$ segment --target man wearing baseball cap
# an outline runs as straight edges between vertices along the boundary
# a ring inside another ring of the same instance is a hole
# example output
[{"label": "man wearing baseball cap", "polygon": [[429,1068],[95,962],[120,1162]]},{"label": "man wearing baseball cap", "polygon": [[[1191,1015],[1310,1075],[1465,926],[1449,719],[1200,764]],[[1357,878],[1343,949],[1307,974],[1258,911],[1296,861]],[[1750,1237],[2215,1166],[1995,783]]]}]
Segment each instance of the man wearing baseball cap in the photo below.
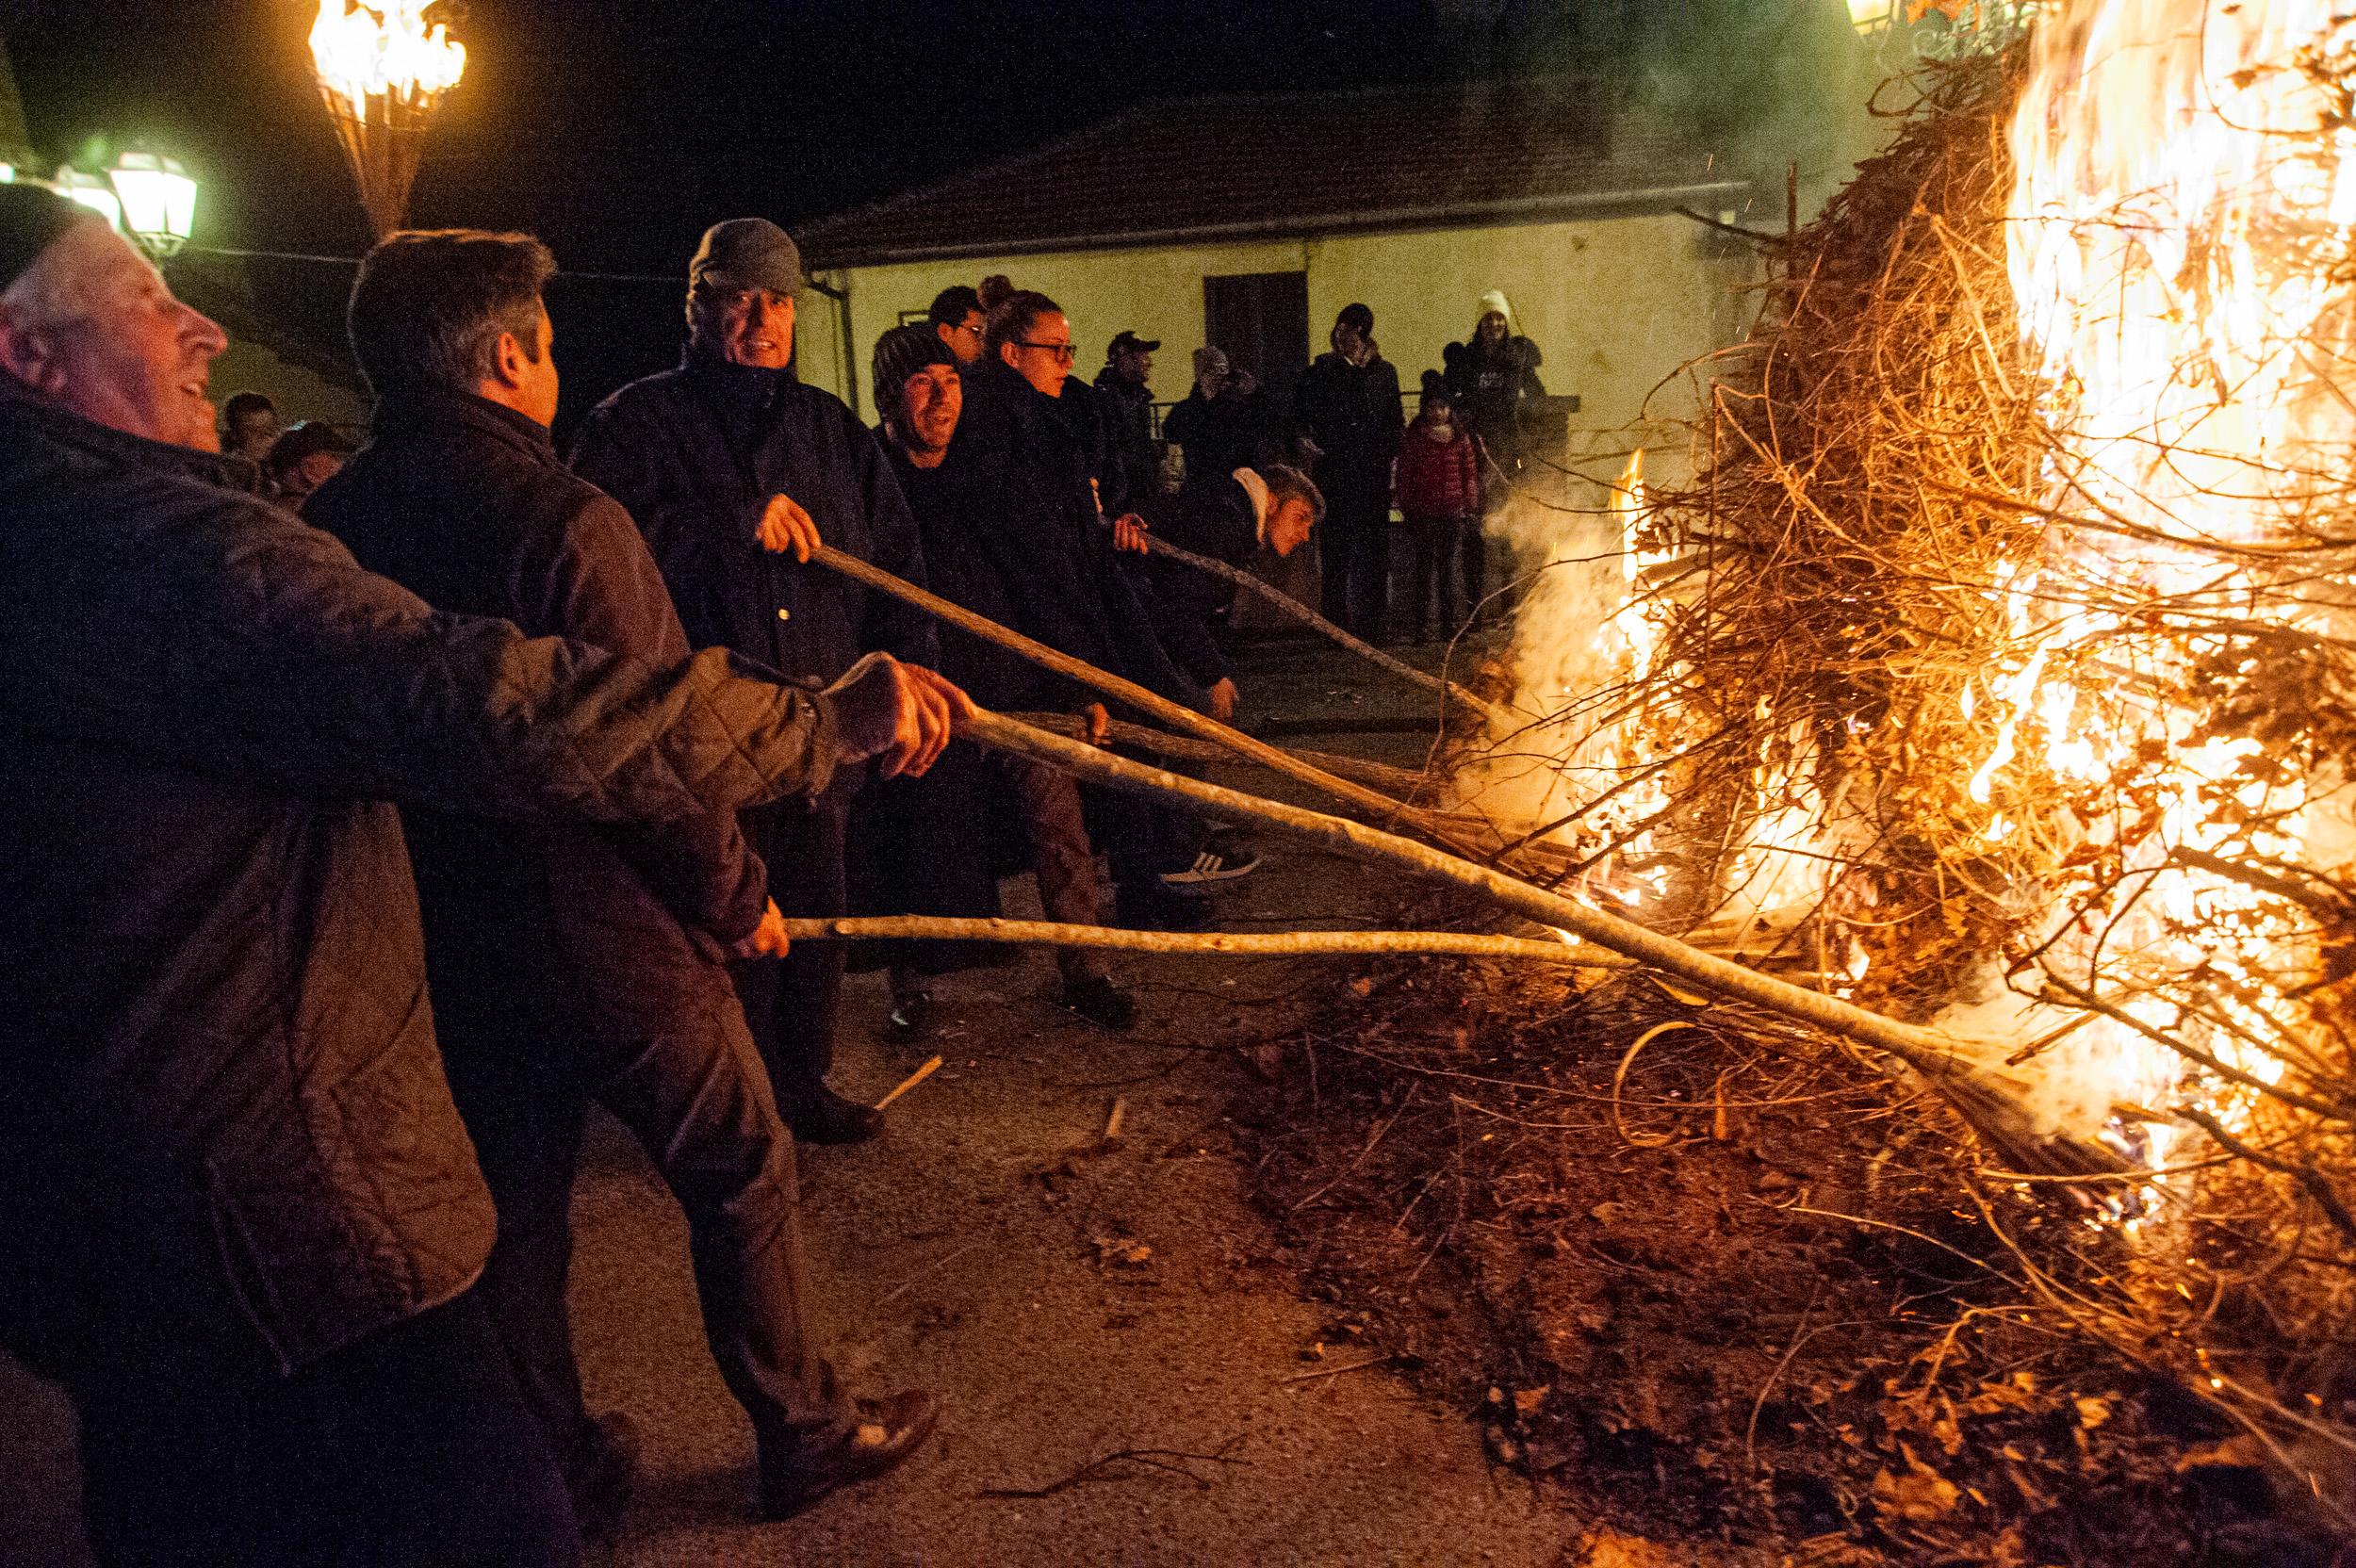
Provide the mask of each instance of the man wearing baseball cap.
[{"label": "man wearing baseball cap", "polygon": [[1159,465],[1153,440],[1153,397],[1149,384],[1153,368],[1153,355],[1162,345],[1125,329],[1115,335],[1106,349],[1106,363],[1094,377],[1094,384],[1112,417],[1113,451],[1121,472],[1121,493],[1130,507],[1137,507],[1156,492]]},{"label": "man wearing baseball cap", "polygon": [[713,653],[663,668],[485,619],[440,614],[284,511],[229,486],[205,382],[225,337],[102,220],[46,188],[0,185],[0,1016],[8,1031],[7,1111],[0,1115],[0,1343],[64,1384],[77,1407],[90,1535],[106,1563],[573,1565],[581,1543],[554,1452],[519,1395],[473,1286],[493,1240],[494,1209],[445,1083],[426,992],[419,916],[395,804],[419,804],[531,823],[664,821],[767,801],[872,757],[922,771],[943,744],[963,699],[935,677],[882,661],[829,694],[782,688]]},{"label": "man wearing baseball cap", "polygon": [[[799,381],[793,367],[795,295],[804,281],[795,242],[767,219],[741,218],[716,223],[705,233],[688,267],[687,339],[680,366],[623,386],[586,416],[570,456],[573,470],[624,505],[648,542],[693,647],[722,645],[785,675],[825,684],[876,650],[930,667],[939,659],[935,627],[925,613],[808,562],[819,541],[921,585],[925,579],[918,532],[877,441],[839,399]],[[838,1096],[825,1081],[833,1058],[844,960],[842,943],[799,944],[786,958],[739,964],[736,984],[788,1124],[802,1142],[839,1144],[864,1141],[881,1129],[875,1111]],[[829,917],[846,912],[845,834],[858,770],[846,770],[823,795],[745,814],[744,833],[768,869],[771,893],[785,917]]]}]

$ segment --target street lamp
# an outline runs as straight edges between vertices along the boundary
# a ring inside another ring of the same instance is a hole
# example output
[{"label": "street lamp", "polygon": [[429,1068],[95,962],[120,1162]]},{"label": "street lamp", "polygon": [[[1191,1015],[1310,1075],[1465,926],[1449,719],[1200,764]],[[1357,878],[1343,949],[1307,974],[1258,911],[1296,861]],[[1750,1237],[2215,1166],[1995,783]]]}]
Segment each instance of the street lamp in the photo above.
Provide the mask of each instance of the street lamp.
[{"label": "street lamp", "polygon": [[125,151],[106,173],[119,203],[121,226],[152,255],[164,259],[175,254],[189,238],[199,185],[174,157],[152,152]]},{"label": "street lamp", "polygon": [[123,214],[122,202],[106,179],[65,165],[58,167],[52,183],[62,194],[106,218],[111,227],[122,230]]}]

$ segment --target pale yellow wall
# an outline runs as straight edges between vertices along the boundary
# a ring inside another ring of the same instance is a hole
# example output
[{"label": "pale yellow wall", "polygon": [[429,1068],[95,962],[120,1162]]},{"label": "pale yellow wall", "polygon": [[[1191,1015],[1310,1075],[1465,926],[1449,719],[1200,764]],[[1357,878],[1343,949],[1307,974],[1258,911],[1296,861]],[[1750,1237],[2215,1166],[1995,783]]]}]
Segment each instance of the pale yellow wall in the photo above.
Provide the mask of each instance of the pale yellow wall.
[{"label": "pale yellow wall", "polygon": [[[1730,290],[1753,273],[1756,263],[1707,255],[1700,226],[1672,214],[1565,223],[1342,237],[1317,241],[1088,252],[863,269],[850,274],[862,416],[875,415],[865,366],[875,337],[906,310],[922,310],[941,287],[998,272],[1054,296],[1068,308],[1081,351],[1077,372],[1093,377],[1111,334],[1125,328],[1163,340],[1153,385],[1166,401],[1185,395],[1189,353],[1203,340],[1203,278],[1215,274],[1306,270],[1312,354],[1322,351],[1333,317],[1344,303],[1361,300],[1374,310],[1381,346],[1411,390],[1424,368],[1438,368],[1445,344],[1468,335],[1478,297],[1490,287],[1503,287],[1515,304],[1521,330],[1539,343],[1547,390],[1582,398],[1577,424],[1591,430],[1614,429],[1638,418],[1647,393],[1680,364],[1738,338],[1747,322],[1744,302]],[[834,302],[812,293],[800,302],[806,378],[843,390]],[[1689,405],[1681,400],[1653,412],[1674,416]]]}]

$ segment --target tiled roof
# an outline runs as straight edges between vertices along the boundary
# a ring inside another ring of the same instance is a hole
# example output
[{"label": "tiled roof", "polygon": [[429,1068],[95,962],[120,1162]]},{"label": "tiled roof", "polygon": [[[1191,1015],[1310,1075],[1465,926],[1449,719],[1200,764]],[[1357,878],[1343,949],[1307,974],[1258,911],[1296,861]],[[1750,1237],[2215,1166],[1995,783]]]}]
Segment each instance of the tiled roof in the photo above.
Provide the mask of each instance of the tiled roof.
[{"label": "tiled roof", "polygon": [[1320,94],[1255,94],[1153,101],[1041,148],[880,203],[804,225],[796,234],[812,266],[834,267],[1059,250],[1524,221],[1691,204],[1712,206],[1747,184],[1716,168],[1708,150],[1682,143],[1631,113],[1613,114],[1595,89],[1568,81],[1385,88]]}]

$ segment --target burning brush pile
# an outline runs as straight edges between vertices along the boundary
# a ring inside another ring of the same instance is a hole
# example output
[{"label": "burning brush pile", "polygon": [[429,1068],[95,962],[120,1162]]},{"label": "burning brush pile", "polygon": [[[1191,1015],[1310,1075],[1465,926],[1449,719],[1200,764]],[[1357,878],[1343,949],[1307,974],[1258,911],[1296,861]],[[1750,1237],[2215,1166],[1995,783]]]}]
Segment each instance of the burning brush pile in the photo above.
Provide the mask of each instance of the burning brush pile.
[{"label": "burning brush pile", "polygon": [[[1543,832],[1588,902],[1802,986],[1947,1036],[2004,1115],[1955,1093],[1904,1102],[1901,1067],[1888,1102],[1954,1134],[1952,1161],[1917,1162],[1919,1211],[1964,1217],[1937,1242],[2007,1283],[1965,1311],[1937,1350],[1943,1364],[1988,1318],[2095,1344],[2205,1405],[2240,1450],[2347,1526],[2356,1499],[2356,19],[2315,0],[2079,0],[2045,8],[2031,37],[1891,86],[1915,95],[1903,134],[1806,228],[1768,248],[1772,275],[1753,341],[1714,366],[1686,478],[1648,488],[1632,462],[1611,508],[1533,580],[1516,629],[1520,707],[1550,714],[1466,766],[1462,805]],[[1697,1159],[1726,1138],[1728,1066],[1786,1037],[1724,1004],[1638,1004],[1624,979],[1562,1003],[1621,1045],[1675,1015],[1731,1050],[1651,1105],[1682,1104]],[[1870,1122],[1852,1074],[1783,1076],[1771,1119],[1811,1099]],[[1561,1092],[1609,1105],[1621,1146],[1643,1065]],[[2102,1157],[2030,1167],[2004,1117]],[[1886,1441],[1880,1473],[1902,1492],[1933,1444]],[[1803,1321],[1776,1376],[1799,1381],[1824,1349]]]}]

